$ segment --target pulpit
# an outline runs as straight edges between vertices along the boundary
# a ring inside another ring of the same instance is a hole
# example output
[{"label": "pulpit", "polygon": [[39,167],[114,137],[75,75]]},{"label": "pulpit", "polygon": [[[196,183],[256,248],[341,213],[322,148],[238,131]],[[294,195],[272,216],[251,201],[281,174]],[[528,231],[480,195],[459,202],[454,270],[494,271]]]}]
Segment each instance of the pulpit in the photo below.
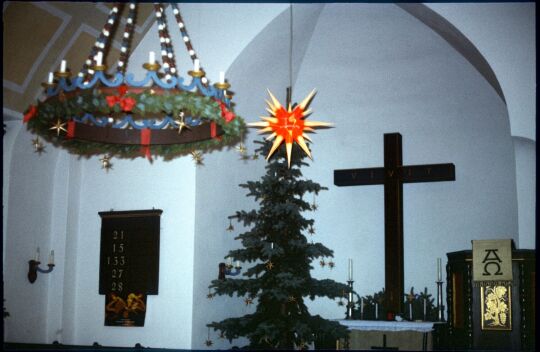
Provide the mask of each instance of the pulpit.
[{"label": "pulpit", "polygon": [[[386,321],[354,320],[339,320],[339,323],[348,327],[350,334],[347,349],[354,350],[407,350],[424,351],[433,349],[433,337],[432,332],[436,323],[432,322]],[[345,347],[345,343],[342,341],[341,346]]]},{"label": "pulpit", "polygon": [[[516,350],[535,350],[535,250],[512,250],[512,273],[513,279],[511,285],[496,284],[485,287],[475,287],[473,280],[473,265],[472,250],[447,253],[448,260],[447,267],[448,347],[449,349]],[[492,322],[497,319],[497,325]]]}]

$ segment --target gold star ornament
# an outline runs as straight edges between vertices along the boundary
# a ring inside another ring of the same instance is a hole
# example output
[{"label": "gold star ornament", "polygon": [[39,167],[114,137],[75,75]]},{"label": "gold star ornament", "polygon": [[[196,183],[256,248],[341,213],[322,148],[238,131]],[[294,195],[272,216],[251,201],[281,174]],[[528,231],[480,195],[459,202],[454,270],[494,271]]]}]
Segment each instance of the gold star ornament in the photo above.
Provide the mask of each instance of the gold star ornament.
[{"label": "gold star ornament", "polygon": [[272,269],[274,266],[274,264],[270,261],[269,260],[266,264],[266,268],[269,270],[273,270]]},{"label": "gold star ornament", "polygon": [[203,165],[203,160],[202,153],[197,151],[193,151],[191,152],[192,156],[192,159],[195,163],[195,165]]},{"label": "gold star ornament", "polygon": [[53,130],[55,130],[58,136],[60,135],[60,131],[62,131],[67,132],[66,127],[65,129],[66,124],[64,121],[63,123],[61,119],[57,119],[56,124],[55,124],[50,128],[48,129]]},{"label": "gold star ornament", "polygon": [[232,222],[230,219],[230,223],[229,225],[226,229],[226,231],[230,232],[234,231],[234,228],[232,224]]},{"label": "gold star ornament", "polygon": [[42,143],[38,137],[37,137],[31,141],[34,147],[34,152],[35,152],[41,155],[42,152],[44,152],[45,147]]},{"label": "gold star ornament", "polygon": [[108,172],[112,167],[112,163],[110,162],[111,158],[109,155],[104,155],[100,160],[100,161],[102,165],[102,169],[104,169]]},{"label": "gold star ornament", "polygon": [[183,129],[185,128],[189,130],[191,130],[191,128],[185,123],[184,118],[184,112],[180,112],[179,117],[178,121],[177,119],[176,121],[178,128],[178,134],[181,134]]},{"label": "gold star ornament", "polygon": [[243,155],[246,154],[247,150],[247,149],[243,143],[241,141],[237,147],[236,146],[236,151],[237,149],[239,153]]},{"label": "gold star ornament", "polygon": [[268,160],[280,145],[285,142],[288,164],[290,169],[292,146],[295,141],[309,157],[312,158],[310,151],[305,140],[312,141],[304,132],[313,132],[316,127],[332,127],[331,123],[312,121],[305,120],[311,112],[307,107],[315,95],[315,89],[299,104],[292,108],[291,104],[285,109],[268,89],[271,101],[266,101],[268,106],[267,111],[272,115],[268,117],[261,115],[262,122],[255,122],[247,124],[250,127],[262,127],[257,133],[271,133],[267,140],[275,139],[268,155],[266,159]]}]

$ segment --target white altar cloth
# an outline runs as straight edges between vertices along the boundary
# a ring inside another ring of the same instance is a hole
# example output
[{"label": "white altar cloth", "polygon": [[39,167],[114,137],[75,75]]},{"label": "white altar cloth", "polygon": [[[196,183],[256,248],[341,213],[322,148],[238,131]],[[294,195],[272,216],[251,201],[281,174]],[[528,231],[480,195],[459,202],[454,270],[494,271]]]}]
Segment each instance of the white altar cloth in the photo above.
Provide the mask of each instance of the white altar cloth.
[{"label": "white altar cloth", "polygon": [[360,320],[336,320],[341,324],[347,326],[351,330],[374,331],[414,331],[421,332],[425,333],[433,331],[434,322],[418,322],[400,321],[402,322],[394,321],[382,321]]}]

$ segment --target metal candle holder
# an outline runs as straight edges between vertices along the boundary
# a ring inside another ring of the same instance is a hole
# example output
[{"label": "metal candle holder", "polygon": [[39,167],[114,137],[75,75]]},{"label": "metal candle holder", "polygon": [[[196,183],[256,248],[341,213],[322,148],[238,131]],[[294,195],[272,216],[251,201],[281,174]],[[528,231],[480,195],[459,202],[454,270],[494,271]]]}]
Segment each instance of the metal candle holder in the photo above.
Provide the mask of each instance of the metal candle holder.
[{"label": "metal candle holder", "polygon": [[52,263],[47,264],[49,268],[47,269],[43,269],[39,268],[40,262],[35,260],[30,260],[29,263],[29,269],[28,274],[27,276],[30,283],[34,283],[36,281],[37,277],[37,272],[44,273],[49,273],[53,270],[55,265]]},{"label": "metal candle holder", "polygon": [[444,321],[443,315],[442,294],[442,287],[443,281],[436,281],[437,287],[437,301],[438,321],[440,321],[440,322]]},{"label": "metal candle holder", "polygon": [[233,267],[234,266],[223,263],[219,263],[219,268],[218,279],[221,280],[225,280],[226,276],[235,276],[241,273],[241,268],[240,266],[236,266],[234,267],[235,271],[234,272],[232,271]]}]

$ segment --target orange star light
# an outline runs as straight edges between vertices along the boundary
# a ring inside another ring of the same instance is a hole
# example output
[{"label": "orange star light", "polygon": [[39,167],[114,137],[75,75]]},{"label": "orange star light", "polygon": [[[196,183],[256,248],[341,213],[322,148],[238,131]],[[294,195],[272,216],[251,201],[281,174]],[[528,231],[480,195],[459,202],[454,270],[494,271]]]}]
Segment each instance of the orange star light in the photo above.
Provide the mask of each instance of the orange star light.
[{"label": "orange star light", "polygon": [[285,142],[288,164],[290,168],[292,147],[293,142],[296,142],[311,159],[312,157],[305,140],[312,141],[304,132],[313,132],[315,127],[332,127],[331,123],[304,120],[311,114],[311,109],[306,109],[315,94],[315,90],[311,91],[305,99],[292,110],[290,103],[286,110],[269,90],[268,91],[272,101],[266,101],[268,106],[267,111],[272,115],[269,117],[261,116],[262,122],[257,122],[249,123],[248,126],[253,127],[263,127],[257,133],[271,133],[267,140],[275,139],[267,158],[267,161],[284,140]]}]

